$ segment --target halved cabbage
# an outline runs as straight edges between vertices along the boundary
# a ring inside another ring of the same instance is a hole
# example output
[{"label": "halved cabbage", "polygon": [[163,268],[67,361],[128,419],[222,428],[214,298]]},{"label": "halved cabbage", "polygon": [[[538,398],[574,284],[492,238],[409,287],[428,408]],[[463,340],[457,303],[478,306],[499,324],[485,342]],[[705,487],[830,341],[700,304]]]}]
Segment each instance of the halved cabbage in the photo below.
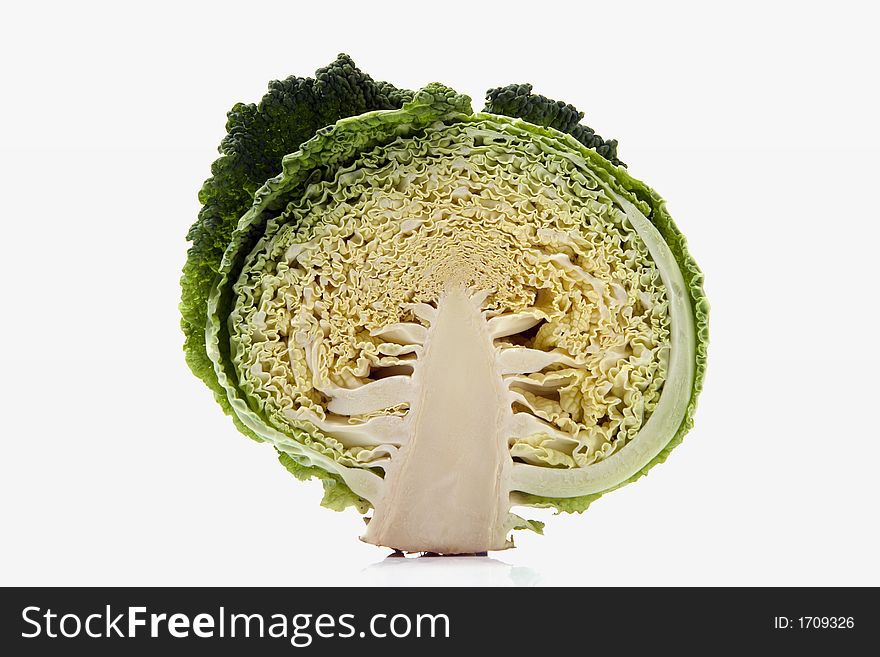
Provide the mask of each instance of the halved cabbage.
[{"label": "halved cabbage", "polygon": [[407,551],[468,553],[509,548],[511,528],[541,528],[511,513],[512,505],[553,506],[563,510],[582,510],[599,495],[635,479],[665,457],[689,429],[705,363],[707,310],[700,274],[657,194],[567,134],[516,118],[473,112],[468,98],[435,83],[398,109],[375,111],[339,120],[283,159],[283,171],[264,185],[233,233],[207,301],[206,351],[230,409],[248,433],[275,446],[295,475],[324,474],[330,505],[375,509],[363,540]]}]

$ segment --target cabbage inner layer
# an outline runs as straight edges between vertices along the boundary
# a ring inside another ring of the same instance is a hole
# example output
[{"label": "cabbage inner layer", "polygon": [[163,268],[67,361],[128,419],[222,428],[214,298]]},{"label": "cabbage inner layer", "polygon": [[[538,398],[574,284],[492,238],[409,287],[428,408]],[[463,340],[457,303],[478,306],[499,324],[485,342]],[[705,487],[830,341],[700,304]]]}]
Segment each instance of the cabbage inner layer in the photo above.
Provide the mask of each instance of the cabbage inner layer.
[{"label": "cabbage inner layer", "polygon": [[502,548],[516,519],[508,512],[517,492],[554,497],[574,497],[615,487],[646,465],[661,450],[682,421],[692,388],[694,339],[690,308],[680,271],[665,242],[639,210],[604,185],[567,141],[479,115],[472,120],[435,125],[365,152],[325,180],[312,183],[269,224],[234,285],[235,305],[228,319],[232,363],[247,404],[245,415],[263,419],[258,433],[301,455],[303,444],[322,467],[338,473],[376,508],[364,540],[405,550],[430,545],[443,552],[473,552]]}]

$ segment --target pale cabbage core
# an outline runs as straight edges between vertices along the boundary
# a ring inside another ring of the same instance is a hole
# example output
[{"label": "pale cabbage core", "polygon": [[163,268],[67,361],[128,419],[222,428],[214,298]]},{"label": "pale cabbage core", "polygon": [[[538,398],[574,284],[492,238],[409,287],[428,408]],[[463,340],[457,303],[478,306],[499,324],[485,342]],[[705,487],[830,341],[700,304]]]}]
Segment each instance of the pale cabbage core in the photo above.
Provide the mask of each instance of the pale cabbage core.
[{"label": "pale cabbage core", "polygon": [[314,184],[267,227],[266,235],[252,252],[234,288],[237,302],[228,320],[233,361],[247,402],[273,426],[348,467],[385,468],[406,439],[403,426],[411,401],[402,382],[416,369],[427,327],[425,305],[435,307],[442,293],[455,287],[486,295],[481,304],[486,318],[516,317],[494,342],[501,352],[521,348],[554,354],[526,371],[504,372],[514,418],[508,439],[511,457],[527,464],[560,468],[583,468],[607,458],[636,436],[656,407],[665,380],[670,348],[669,302],[657,266],[625,213],[587,172],[561,153],[532,140],[497,131],[486,121],[435,126],[364,154],[327,181]]}]

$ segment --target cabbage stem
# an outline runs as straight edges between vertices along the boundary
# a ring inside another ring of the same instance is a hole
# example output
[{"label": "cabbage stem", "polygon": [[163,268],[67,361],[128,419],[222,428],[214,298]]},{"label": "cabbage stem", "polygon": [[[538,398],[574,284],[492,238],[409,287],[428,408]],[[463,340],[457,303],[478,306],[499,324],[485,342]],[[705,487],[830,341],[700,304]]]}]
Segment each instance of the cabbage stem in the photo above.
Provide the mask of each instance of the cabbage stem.
[{"label": "cabbage stem", "polygon": [[363,541],[404,551],[428,551],[446,554],[474,553],[511,547],[507,539],[512,461],[507,444],[507,433],[513,413],[490,330],[481,306],[486,295],[455,286],[440,296],[436,309],[428,312],[429,329],[422,356],[412,377],[418,392],[407,420],[408,438],[387,470],[382,493]]}]

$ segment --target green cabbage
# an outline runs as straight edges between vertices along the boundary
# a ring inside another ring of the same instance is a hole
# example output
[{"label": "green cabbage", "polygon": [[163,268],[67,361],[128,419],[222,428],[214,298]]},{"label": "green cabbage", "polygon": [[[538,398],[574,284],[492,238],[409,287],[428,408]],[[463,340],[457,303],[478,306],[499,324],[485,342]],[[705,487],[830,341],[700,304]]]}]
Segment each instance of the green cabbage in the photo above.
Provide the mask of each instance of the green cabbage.
[{"label": "green cabbage", "polygon": [[510,530],[542,526],[512,514],[514,504],[582,512],[596,497],[636,479],[669,454],[691,426],[705,367],[708,311],[699,271],[658,195],[628,174],[616,156],[616,146],[582,124],[575,108],[532,94],[528,84],[490,90],[486,112],[473,112],[469,98],[437,83],[412,94],[372,80],[342,56],[314,80],[298,78],[275,84],[260,106],[236,106],[224,151],[202,193],[205,209],[190,233],[193,244],[184,274],[182,311],[188,361],[246,435],[272,444],[295,477],[323,479],[326,507],[373,512],[363,540],[401,550],[467,554],[510,547]]}]

